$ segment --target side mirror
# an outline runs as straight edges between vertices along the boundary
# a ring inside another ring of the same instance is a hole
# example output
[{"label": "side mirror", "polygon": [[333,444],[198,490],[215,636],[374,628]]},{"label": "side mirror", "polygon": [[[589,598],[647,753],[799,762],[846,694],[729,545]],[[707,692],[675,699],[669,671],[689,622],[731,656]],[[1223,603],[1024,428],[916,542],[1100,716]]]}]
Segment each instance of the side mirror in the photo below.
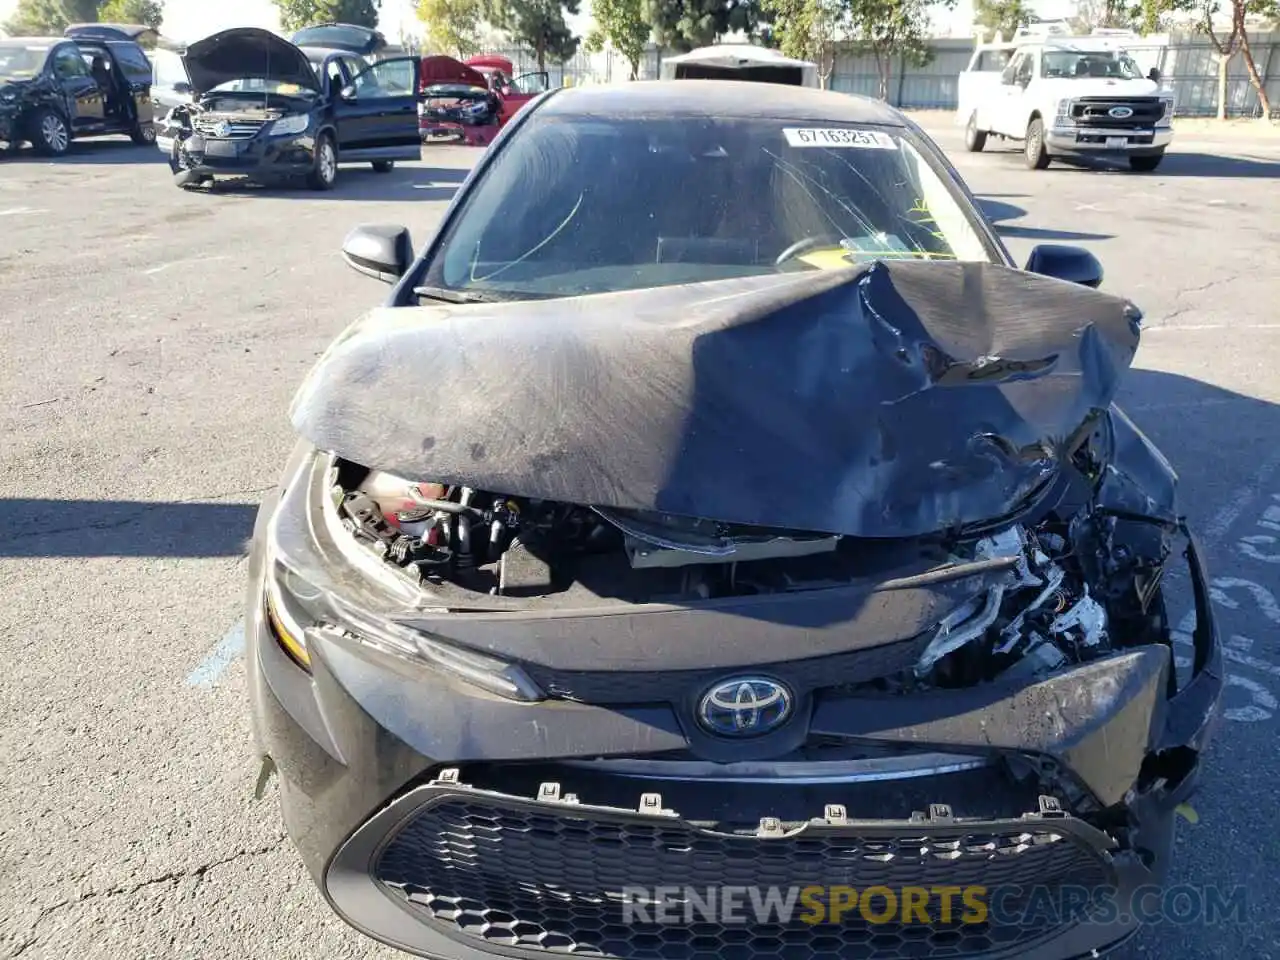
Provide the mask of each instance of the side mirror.
[{"label": "side mirror", "polygon": [[348,234],[342,245],[342,254],[347,264],[358,272],[389,283],[395,283],[406,273],[414,258],[413,246],[409,230],[403,226],[366,224],[357,227]]},{"label": "side mirror", "polygon": [[1159,83],[1161,79],[1161,71],[1156,67],[1152,67],[1148,74],[1148,79],[1154,82]]},{"label": "side mirror", "polygon": [[1082,247],[1054,244],[1040,244],[1032,250],[1025,267],[1026,271],[1095,288],[1100,286],[1104,277],[1102,265],[1092,253]]},{"label": "side mirror", "polygon": [[175,93],[181,95],[188,95],[193,92],[193,88],[190,83],[183,81],[173,83],[172,88]]},{"label": "side mirror", "polygon": [[355,86],[349,84],[340,91],[340,98],[345,101],[352,102],[357,99],[357,92]]}]

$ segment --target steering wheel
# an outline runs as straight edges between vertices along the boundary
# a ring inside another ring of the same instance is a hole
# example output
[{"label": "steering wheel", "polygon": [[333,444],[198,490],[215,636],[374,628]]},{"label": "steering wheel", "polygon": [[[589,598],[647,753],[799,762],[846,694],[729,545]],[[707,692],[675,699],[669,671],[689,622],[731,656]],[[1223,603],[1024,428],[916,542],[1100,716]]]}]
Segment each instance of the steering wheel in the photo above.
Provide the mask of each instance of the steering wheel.
[{"label": "steering wheel", "polygon": [[775,266],[780,265],[806,251],[829,242],[827,238],[810,236],[801,239],[790,245],[779,254],[775,261]]}]

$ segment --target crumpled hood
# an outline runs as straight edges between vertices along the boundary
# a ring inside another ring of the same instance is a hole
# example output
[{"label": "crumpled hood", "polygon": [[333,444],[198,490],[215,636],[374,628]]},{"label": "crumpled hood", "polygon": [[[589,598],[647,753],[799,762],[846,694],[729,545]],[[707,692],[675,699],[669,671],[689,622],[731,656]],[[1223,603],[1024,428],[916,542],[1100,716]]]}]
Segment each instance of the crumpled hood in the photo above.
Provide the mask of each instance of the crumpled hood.
[{"label": "crumpled hood", "polygon": [[317,447],[398,475],[535,498],[703,517],[722,521],[871,537],[911,536],[998,518],[1017,508],[1054,473],[1068,438],[1096,409],[1108,407],[1139,343],[1137,312],[1126,300],[1084,287],[991,264],[892,261],[843,270],[749,278],[558,300],[377,310],[344,333],[319,361],[295,398],[290,415],[298,432]]},{"label": "crumpled hood", "polygon": [[183,54],[183,61],[195,92],[202,95],[220,84],[243,79],[265,79],[297,85],[316,92],[320,90],[318,78],[302,50],[278,35],[260,28],[235,28],[215,34],[190,45]]}]

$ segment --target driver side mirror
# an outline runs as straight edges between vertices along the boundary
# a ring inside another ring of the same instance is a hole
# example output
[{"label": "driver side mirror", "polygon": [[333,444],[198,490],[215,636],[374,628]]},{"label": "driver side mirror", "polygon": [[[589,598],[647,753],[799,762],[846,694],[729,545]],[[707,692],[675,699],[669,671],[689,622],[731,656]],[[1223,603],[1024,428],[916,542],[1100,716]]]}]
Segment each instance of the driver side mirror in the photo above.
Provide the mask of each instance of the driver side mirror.
[{"label": "driver side mirror", "polygon": [[1024,269],[1029,272],[1095,288],[1100,286],[1104,277],[1102,265],[1092,253],[1082,247],[1054,244],[1040,244],[1032,250]]},{"label": "driver side mirror", "polygon": [[357,99],[357,91],[354,85],[348,85],[340,90],[340,98],[345,101],[352,102]]},{"label": "driver side mirror", "polygon": [[185,81],[179,81],[172,84],[172,89],[176,94],[183,95],[187,95],[193,93],[193,88],[191,84]]},{"label": "driver side mirror", "polygon": [[1156,83],[1160,82],[1161,76],[1160,70],[1156,67],[1152,67],[1148,74],[1148,79]]},{"label": "driver side mirror", "polygon": [[394,225],[364,224],[353,229],[342,242],[342,254],[347,264],[358,272],[389,283],[397,283],[408,270],[413,260],[414,254],[410,231],[405,227]]}]

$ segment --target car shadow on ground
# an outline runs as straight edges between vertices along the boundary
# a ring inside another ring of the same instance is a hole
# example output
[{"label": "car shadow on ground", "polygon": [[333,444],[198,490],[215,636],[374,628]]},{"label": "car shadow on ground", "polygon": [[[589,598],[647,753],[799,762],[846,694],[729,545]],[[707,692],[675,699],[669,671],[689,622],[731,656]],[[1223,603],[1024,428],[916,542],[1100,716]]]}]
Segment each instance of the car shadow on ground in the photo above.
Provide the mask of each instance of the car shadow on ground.
[{"label": "car shadow on ground", "polygon": [[1025,195],[1003,195],[987,194],[974,197],[981,211],[1001,237],[1056,242],[1095,241],[1113,239],[1115,235],[1010,225],[1007,221],[1020,219],[1026,215],[1026,209],[994,197],[1020,198]]},{"label": "car shadow on ground", "polygon": [[143,501],[13,498],[0,500],[0,558],[170,557],[179,558],[236,557],[246,554],[258,504],[219,502],[147,502]]},{"label": "car shadow on ground", "polygon": [[166,163],[167,159],[155,145],[144,146],[135,144],[128,139],[122,137],[97,140],[78,140],[71,143],[67,153],[60,157],[43,156],[28,145],[16,150],[0,150],[0,163],[44,163],[60,165],[117,165]]},{"label": "car shadow on ground", "polygon": [[308,188],[305,183],[271,184],[257,184],[241,178],[219,179],[213,187],[206,186],[191,188],[192,194],[223,195],[256,196],[294,200],[424,202],[444,202],[452,199],[470,171],[451,168],[427,168],[416,166],[398,166],[388,173],[377,173],[367,164],[340,168],[336,184],[332,190],[318,191]]},{"label": "car shadow on ground", "polygon": [[[1242,148],[1227,155],[1198,152],[1169,152],[1155,171],[1140,173],[1132,171],[1125,160],[1113,160],[1109,158],[1085,159],[1054,157],[1048,170],[1038,173],[1051,173],[1055,171],[1069,173],[1116,174],[1149,178],[1172,177],[1205,178],[1280,179],[1280,160],[1250,156],[1251,147],[1242,144]],[[994,155],[1002,155],[1021,165],[1021,152],[998,150]]]}]

